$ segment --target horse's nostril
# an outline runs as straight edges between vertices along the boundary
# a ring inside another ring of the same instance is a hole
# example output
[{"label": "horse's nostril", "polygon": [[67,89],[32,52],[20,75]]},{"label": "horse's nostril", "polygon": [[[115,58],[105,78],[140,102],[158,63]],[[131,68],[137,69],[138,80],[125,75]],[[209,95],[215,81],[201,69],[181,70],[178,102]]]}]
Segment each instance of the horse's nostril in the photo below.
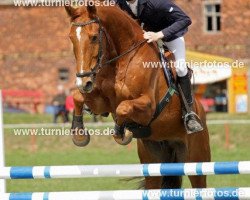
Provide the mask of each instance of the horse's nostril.
[{"label": "horse's nostril", "polygon": [[85,90],[87,90],[87,91],[92,89],[93,83],[90,81],[89,81],[86,83]]}]

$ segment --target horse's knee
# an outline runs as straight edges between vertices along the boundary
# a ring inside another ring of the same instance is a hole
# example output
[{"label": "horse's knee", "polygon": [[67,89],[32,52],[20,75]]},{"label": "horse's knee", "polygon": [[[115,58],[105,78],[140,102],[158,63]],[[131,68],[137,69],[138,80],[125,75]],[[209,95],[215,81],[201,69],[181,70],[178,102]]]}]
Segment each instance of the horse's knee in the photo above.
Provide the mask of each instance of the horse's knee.
[{"label": "horse's knee", "polygon": [[82,102],[84,102],[84,100],[83,96],[78,89],[77,89],[73,91],[72,94],[74,102],[84,103]]},{"label": "horse's knee", "polygon": [[82,115],[82,111],[84,103],[84,98],[83,96],[78,89],[77,89],[73,91],[72,94],[73,99],[74,103],[74,107],[75,115]]},{"label": "horse's knee", "polygon": [[120,117],[126,117],[131,113],[133,112],[133,107],[129,102],[125,101],[121,103],[120,103],[116,110],[116,115]]}]

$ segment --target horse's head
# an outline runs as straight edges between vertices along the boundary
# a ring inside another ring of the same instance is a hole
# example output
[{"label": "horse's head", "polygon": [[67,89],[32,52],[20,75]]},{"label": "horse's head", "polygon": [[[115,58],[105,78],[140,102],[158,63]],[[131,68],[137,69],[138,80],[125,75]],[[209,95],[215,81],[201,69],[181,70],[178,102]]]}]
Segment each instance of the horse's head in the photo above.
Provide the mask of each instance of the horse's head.
[{"label": "horse's head", "polygon": [[87,6],[78,7],[74,7],[66,6],[65,8],[71,19],[72,26],[70,32],[69,36],[73,44],[74,52],[76,60],[76,84],[80,91],[84,93],[89,93],[94,89],[95,76],[97,72],[100,67],[102,59],[102,30],[99,19],[96,15],[96,7],[89,5]]}]

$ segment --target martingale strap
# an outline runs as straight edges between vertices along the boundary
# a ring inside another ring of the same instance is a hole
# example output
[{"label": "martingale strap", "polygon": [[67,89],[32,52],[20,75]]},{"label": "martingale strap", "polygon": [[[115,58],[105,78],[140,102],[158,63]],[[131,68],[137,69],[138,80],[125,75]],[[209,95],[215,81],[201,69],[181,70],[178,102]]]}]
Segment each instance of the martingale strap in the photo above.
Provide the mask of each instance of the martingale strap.
[{"label": "martingale strap", "polygon": [[165,95],[158,104],[156,108],[156,110],[153,117],[150,122],[149,125],[150,127],[150,125],[161,113],[168,103],[169,103],[171,99],[175,92],[176,93],[177,91],[176,86],[173,84],[171,84]]},{"label": "martingale strap", "polygon": [[166,93],[159,103],[157,104],[155,113],[154,113],[153,117],[150,122],[148,126],[158,117],[166,106],[170,101],[175,92],[177,94],[178,94],[178,90],[175,84],[172,72],[171,71],[168,66],[168,61],[164,54],[164,50],[162,46],[158,44],[160,55],[161,63],[162,61],[163,70],[167,84],[169,87]]}]

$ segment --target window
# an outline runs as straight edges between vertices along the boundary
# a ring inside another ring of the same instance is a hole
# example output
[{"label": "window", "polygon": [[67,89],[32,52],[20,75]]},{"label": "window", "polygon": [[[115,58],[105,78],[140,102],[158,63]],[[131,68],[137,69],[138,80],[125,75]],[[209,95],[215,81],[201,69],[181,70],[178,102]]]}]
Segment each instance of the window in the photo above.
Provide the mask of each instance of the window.
[{"label": "window", "polygon": [[204,23],[205,31],[208,32],[215,32],[215,33],[220,31],[221,29],[221,6],[220,1],[217,0],[217,1],[206,0],[204,4],[204,17],[205,15]]},{"label": "window", "polygon": [[59,80],[62,81],[68,81],[69,79],[69,70],[65,68],[62,68],[58,70],[59,76]]}]

